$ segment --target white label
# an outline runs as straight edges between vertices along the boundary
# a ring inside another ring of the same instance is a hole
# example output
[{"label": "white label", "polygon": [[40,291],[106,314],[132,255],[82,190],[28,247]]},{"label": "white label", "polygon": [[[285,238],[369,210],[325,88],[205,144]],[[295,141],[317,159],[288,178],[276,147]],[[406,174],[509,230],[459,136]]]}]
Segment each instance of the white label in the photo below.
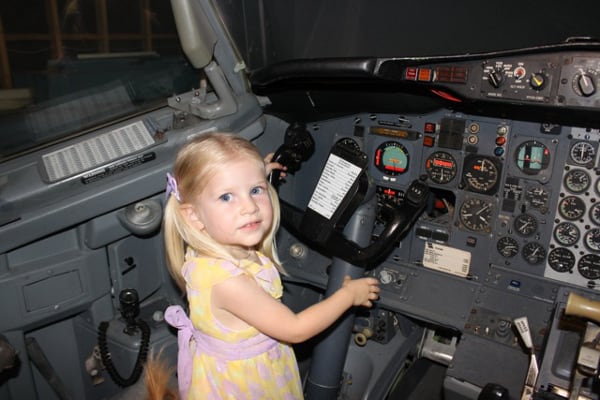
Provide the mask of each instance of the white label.
[{"label": "white label", "polygon": [[423,257],[423,265],[428,268],[447,273],[464,277],[468,275],[470,267],[471,254],[469,252],[446,246],[430,242],[426,242]]},{"label": "white label", "polygon": [[154,144],[154,139],[142,120],[133,123],[95,137],[44,155],[42,157],[49,180],[53,182],[75,174],[83,172],[128,155]]},{"label": "white label", "polygon": [[334,154],[330,154],[320,179],[308,205],[308,207],[328,219],[330,219],[361,172],[361,168],[349,162]]}]

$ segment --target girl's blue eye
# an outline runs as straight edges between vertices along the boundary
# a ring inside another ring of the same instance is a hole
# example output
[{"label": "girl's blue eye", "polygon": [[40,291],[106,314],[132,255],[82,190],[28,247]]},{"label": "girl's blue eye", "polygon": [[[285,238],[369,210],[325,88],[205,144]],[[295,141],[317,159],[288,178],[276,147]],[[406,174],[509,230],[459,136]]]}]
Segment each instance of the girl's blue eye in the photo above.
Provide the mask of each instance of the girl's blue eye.
[{"label": "girl's blue eye", "polygon": [[251,193],[253,195],[261,194],[262,193],[264,189],[261,187],[260,186],[252,188]]},{"label": "girl's blue eye", "polygon": [[225,202],[227,202],[231,200],[232,199],[232,195],[229,193],[227,193],[222,195],[218,198]]}]

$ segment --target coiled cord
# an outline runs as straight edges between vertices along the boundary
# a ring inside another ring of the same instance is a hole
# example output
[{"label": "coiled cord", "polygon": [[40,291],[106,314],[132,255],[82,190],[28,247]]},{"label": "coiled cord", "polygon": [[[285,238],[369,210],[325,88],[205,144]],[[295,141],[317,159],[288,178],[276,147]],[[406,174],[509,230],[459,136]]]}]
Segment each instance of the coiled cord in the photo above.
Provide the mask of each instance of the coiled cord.
[{"label": "coiled cord", "polygon": [[150,329],[148,325],[145,321],[139,319],[134,323],[141,331],[141,342],[136,362],[131,374],[128,378],[123,378],[119,373],[114,365],[108,346],[106,338],[106,333],[110,323],[106,321],[101,322],[98,329],[98,344],[99,346],[101,359],[110,376],[117,385],[121,387],[126,387],[132,385],[140,378],[144,365],[147,360],[150,336]]}]

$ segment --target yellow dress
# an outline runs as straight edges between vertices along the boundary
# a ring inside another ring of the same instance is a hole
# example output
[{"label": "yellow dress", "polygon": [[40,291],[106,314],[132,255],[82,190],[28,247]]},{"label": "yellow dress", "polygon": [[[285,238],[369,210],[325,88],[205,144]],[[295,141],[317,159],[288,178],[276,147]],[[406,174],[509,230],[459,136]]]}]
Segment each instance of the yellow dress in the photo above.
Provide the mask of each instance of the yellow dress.
[{"label": "yellow dress", "polygon": [[240,267],[228,261],[203,257],[196,257],[188,253],[182,272],[187,284],[187,293],[190,309],[190,319],[197,334],[192,342],[193,354],[191,383],[187,398],[191,400],[215,400],[220,399],[243,400],[268,399],[277,400],[292,400],[303,399],[302,389],[296,359],[292,348],[287,344],[281,343],[261,333],[252,327],[242,330],[233,330],[221,324],[212,313],[211,304],[211,290],[214,285],[225,280],[243,273],[250,274],[266,292],[276,299],[280,299],[283,291],[280,275],[270,259],[259,253],[260,264],[245,259]]}]

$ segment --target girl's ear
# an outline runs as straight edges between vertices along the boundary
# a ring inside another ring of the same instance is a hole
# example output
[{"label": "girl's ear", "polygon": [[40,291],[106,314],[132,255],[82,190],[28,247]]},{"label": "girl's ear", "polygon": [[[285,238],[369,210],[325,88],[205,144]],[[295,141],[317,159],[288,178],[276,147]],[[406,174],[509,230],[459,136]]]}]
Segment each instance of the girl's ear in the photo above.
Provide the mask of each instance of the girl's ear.
[{"label": "girl's ear", "polygon": [[187,203],[185,204],[180,205],[180,209],[184,218],[186,218],[190,224],[195,226],[199,229],[204,229],[204,226],[201,220],[192,205]]}]

